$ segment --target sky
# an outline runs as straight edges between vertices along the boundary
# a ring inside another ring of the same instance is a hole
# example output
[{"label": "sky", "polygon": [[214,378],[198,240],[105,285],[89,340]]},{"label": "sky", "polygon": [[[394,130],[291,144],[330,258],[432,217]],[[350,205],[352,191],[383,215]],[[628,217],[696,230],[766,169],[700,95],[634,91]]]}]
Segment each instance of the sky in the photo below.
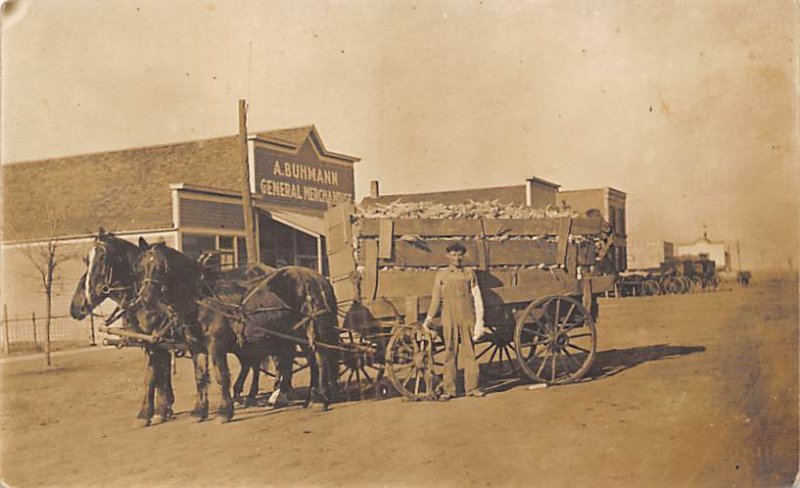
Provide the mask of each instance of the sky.
[{"label": "sky", "polygon": [[328,150],[362,157],[356,168],[357,199],[367,194],[370,180],[380,180],[382,194],[521,184],[527,176],[537,176],[571,189],[611,186],[627,193],[628,238],[630,242],[692,241],[706,229],[710,238],[740,244],[743,267],[798,266],[800,215],[798,204],[798,10],[796,2],[722,0],[662,1],[649,0],[545,1],[224,1],[18,0],[4,4],[2,32],[1,158],[7,163],[236,134],[238,98],[248,99],[248,129],[258,131],[315,124]]}]

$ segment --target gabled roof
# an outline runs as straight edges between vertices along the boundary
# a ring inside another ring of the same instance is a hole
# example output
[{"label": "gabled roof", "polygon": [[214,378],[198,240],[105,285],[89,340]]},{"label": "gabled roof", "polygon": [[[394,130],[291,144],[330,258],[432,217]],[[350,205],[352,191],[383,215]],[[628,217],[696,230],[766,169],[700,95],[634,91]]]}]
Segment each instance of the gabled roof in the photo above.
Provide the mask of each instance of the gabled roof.
[{"label": "gabled roof", "polygon": [[518,205],[526,205],[526,185],[514,185],[510,186],[470,189],[451,191],[405,194],[383,195],[376,197],[366,197],[362,199],[361,206],[367,206],[378,204],[387,204],[399,200],[406,203],[415,202],[430,202],[451,205],[456,205],[472,200],[477,202],[498,200],[503,203],[512,203]]},{"label": "gabled roof", "polygon": [[314,125],[264,132],[259,132],[249,137],[258,141],[278,146],[281,149],[294,151],[298,151],[306,140],[309,140],[316,150],[319,156],[331,158],[351,163],[360,162],[360,158],[333,152],[326,149]]},{"label": "gabled roof", "polygon": [[721,245],[725,246],[727,244],[723,241],[712,241],[707,237],[707,233],[703,233],[703,235],[693,242],[676,244],[678,246],[690,246],[699,244],[703,243],[704,244]]}]

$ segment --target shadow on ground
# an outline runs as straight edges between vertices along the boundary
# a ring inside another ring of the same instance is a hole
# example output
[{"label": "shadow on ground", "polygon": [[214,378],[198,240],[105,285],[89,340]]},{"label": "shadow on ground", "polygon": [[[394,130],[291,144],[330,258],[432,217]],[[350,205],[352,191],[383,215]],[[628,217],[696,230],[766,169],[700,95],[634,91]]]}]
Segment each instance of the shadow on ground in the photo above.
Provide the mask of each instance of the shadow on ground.
[{"label": "shadow on ground", "polygon": [[703,346],[680,346],[664,344],[645,346],[622,349],[614,349],[598,352],[591,368],[585,376],[584,381],[595,380],[613,376],[643,363],[662,360],[703,352],[707,349]]}]

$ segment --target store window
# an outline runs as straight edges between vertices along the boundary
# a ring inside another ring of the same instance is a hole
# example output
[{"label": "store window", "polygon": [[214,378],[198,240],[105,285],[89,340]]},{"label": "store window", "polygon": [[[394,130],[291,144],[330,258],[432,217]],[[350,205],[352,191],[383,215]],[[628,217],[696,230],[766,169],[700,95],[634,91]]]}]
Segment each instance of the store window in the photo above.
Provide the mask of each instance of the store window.
[{"label": "store window", "polygon": [[229,269],[247,264],[246,244],[244,237],[225,235],[200,234],[182,233],[182,252],[193,259],[198,259],[201,255],[209,253],[213,255],[211,262],[223,269]]},{"label": "store window", "polygon": [[318,250],[317,237],[310,235],[263,215],[259,215],[259,241],[261,261],[269,266],[280,267],[291,265],[302,266],[317,270],[318,266]]}]

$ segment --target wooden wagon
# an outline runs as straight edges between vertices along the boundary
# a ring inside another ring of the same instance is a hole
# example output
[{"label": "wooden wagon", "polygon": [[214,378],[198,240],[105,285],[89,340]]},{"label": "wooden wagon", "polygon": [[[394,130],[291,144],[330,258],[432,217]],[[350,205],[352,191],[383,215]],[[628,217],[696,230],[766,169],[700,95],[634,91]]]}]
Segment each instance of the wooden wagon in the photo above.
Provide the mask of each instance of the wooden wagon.
[{"label": "wooden wagon", "polygon": [[514,219],[419,219],[355,218],[353,205],[341,205],[326,212],[326,237],[329,272],[339,304],[345,340],[355,346],[350,354],[345,354],[341,380],[347,390],[353,383],[364,389],[379,385],[385,376],[402,395],[417,400],[436,398],[440,388],[443,346],[435,322],[432,334],[419,325],[430,303],[435,270],[447,265],[445,247],[457,239],[467,247],[464,265],[475,268],[485,302],[485,322],[492,331],[475,345],[483,378],[488,375],[495,379],[520,378],[551,384],[578,381],[590,368],[596,352],[597,296],[614,290],[614,276],[594,275],[604,230],[602,218]]}]

